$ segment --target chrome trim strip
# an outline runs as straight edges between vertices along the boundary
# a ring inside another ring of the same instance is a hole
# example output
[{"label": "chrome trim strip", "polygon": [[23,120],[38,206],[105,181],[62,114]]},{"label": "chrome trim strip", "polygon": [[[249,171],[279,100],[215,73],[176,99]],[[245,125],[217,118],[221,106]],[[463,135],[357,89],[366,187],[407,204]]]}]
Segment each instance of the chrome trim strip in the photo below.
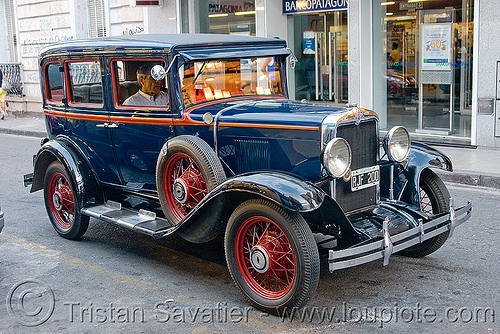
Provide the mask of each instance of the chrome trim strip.
[{"label": "chrome trim strip", "polygon": [[[361,246],[357,246],[339,251],[329,250],[329,268],[330,272],[366,263],[379,259],[384,258],[384,266],[389,260],[390,254],[395,253],[422,242],[443,233],[450,231],[470,218],[472,207],[471,201],[457,211],[450,205],[450,212],[440,217],[419,225],[404,232],[391,236],[384,232],[384,239],[375,241]],[[439,227],[437,226],[445,224]]]}]

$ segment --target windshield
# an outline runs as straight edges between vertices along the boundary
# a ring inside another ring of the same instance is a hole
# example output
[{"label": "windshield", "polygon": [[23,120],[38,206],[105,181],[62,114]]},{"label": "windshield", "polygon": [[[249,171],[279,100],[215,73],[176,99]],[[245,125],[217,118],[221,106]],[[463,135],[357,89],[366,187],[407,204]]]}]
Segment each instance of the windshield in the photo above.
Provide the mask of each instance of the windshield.
[{"label": "windshield", "polygon": [[273,95],[284,96],[280,72],[281,63],[274,57],[264,57],[260,58],[255,58],[215,61],[215,60],[187,63],[181,66],[179,70],[184,104],[186,107],[203,102],[208,101],[238,96],[261,95]]}]

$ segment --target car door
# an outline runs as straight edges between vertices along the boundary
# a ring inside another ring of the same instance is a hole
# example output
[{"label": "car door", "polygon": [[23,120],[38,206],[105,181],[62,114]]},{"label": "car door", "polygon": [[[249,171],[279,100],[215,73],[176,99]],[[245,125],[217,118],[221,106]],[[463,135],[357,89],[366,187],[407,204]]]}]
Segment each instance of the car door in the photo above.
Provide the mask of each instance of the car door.
[{"label": "car door", "polygon": [[[165,61],[160,58],[129,59],[121,58],[110,59],[109,65],[112,70],[112,80],[114,103],[110,116],[110,125],[114,146],[114,153],[120,172],[123,184],[130,190],[146,192],[156,195],[156,184],[155,171],[158,155],[164,143],[173,136],[172,119],[172,114],[167,102],[163,105],[129,105],[123,104],[127,99],[137,93],[141,87],[137,79],[137,72],[140,67],[146,64],[160,64],[165,67]],[[166,80],[162,80],[161,85],[162,94],[166,94]]]},{"label": "car door", "polygon": [[109,108],[105,96],[105,88],[103,84],[104,71],[101,65],[102,57],[86,57],[75,60],[65,60],[64,69],[67,89],[66,124],[65,133],[71,137],[84,153],[101,181],[105,183],[120,184],[121,180],[114,156],[109,118]]}]

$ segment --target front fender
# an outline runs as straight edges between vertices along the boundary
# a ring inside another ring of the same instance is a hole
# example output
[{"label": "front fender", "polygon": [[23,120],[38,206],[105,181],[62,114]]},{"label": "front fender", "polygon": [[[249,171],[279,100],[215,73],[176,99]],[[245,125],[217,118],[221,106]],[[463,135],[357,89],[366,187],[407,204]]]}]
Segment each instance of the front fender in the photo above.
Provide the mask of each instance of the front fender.
[{"label": "front fender", "polygon": [[410,152],[408,158],[409,163],[415,165],[424,166],[421,168],[439,168],[448,171],[453,171],[453,167],[450,158],[438,150],[431,147],[422,143],[416,142],[412,142]]},{"label": "front fender", "polygon": [[81,207],[90,203],[100,203],[104,202],[104,196],[97,178],[83,155],[69,142],[60,137],[47,142],[41,147],[36,156],[34,164],[33,183],[30,192],[34,192],[42,189],[46,170],[49,165],[54,161],[58,161],[63,165],[70,175],[76,192],[77,197],[80,202]]},{"label": "front fender", "polygon": [[[213,239],[222,229],[232,210],[247,199],[256,198],[264,198],[287,210],[302,213],[310,212],[319,208],[325,200],[325,193],[313,184],[302,180],[291,174],[275,172],[253,172],[240,175],[226,180],[205,197],[177,226],[177,232],[184,238],[192,242],[203,242]],[[212,215],[215,210],[223,210],[226,208],[221,221],[213,221],[196,219],[201,216]],[[207,223],[198,223],[203,220]]]},{"label": "front fender", "polygon": [[306,181],[303,181],[294,175],[276,172],[254,172],[237,176],[229,179],[224,182],[211,193],[216,197],[219,193],[236,192],[240,192],[252,194],[264,198],[273,202],[287,210],[298,212],[308,212],[317,209],[322,203],[324,199],[325,193],[314,185]]},{"label": "front fender", "polygon": [[429,168],[437,168],[452,172],[453,168],[451,160],[444,154],[438,150],[421,143],[412,142],[411,148],[408,157],[408,165],[402,172],[399,178],[396,178],[395,181],[400,183],[395,185],[395,188],[399,188],[402,193],[399,197],[403,201],[414,205],[419,206],[420,202],[419,195],[419,182],[422,171]]}]

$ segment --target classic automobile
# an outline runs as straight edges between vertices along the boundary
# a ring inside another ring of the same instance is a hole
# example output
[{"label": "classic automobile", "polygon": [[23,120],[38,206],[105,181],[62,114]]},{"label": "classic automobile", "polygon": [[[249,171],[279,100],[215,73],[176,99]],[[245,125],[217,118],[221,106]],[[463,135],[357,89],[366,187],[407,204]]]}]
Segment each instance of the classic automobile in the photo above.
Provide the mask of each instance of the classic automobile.
[{"label": "classic automobile", "polygon": [[[447,188],[431,168],[452,169],[451,161],[441,153],[424,145],[411,142],[405,127],[396,126],[381,138],[377,113],[354,106],[329,107],[288,100],[286,76],[287,58],[294,59],[284,40],[230,35],[136,35],[64,42],[42,50],[39,61],[43,104],[48,134],[34,160],[34,172],[24,176],[32,191],[43,190],[48,216],[57,233],[64,238],[77,239],[84,234],[92,217],[159,238],[175,232],[192,243],[205,243],[224,233],[226,259],[231,276],[252,305],[271,314],[305,305],[316,289],[320,274],[320,253],[328,257],[329,270],[333,271],[381,259],[386,266],[392,253],[422,258],[440,248],[456,227],[470,217],[471,203],[455,210]],[[131,105],[130,95],[140,102]]]}]

